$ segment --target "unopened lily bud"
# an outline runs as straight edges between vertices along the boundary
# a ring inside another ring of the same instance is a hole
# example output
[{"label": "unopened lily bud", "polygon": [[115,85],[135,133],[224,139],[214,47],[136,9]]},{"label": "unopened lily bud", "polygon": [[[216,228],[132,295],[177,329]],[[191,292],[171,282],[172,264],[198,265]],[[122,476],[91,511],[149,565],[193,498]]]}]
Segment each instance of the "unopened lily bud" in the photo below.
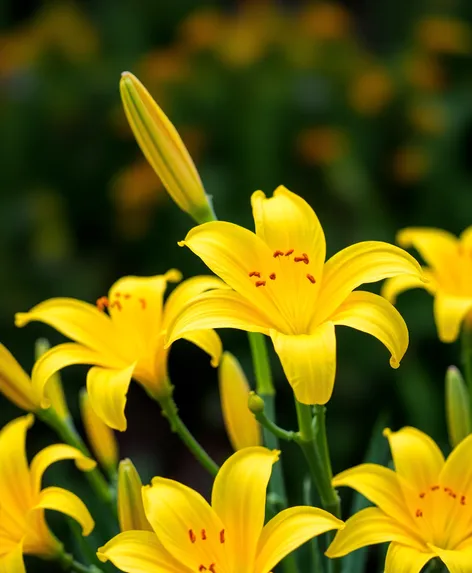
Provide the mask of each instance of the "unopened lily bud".
[{"label": "unopened lily bud", "polygon": [[471,433],[469,393],[464,381],[460,372],[455,366],[450,366],[447,371],[445,384],[446,404],[446,414],[449,439],[450,443],[453,448],[467,436]]},{"label": "unopened lily bud", "polygon": [[91,406],[88,394],[84,388],[80,395],[80,402],[81,414],[87,438],[95,457],[111,476],[115,475],[119,457],[117,441],[113,430],[102,421],[97,415]]},{"label": "unopened lily bud", "polygon": [[228,352],[224,352],[219,369],[219,380],[220,396],[224,421],[230,442],[236,451],[245,447],[262,445],[261,430],[260,425],[255,419],[248,407],[248,401],[250,390],[249,385],[242,369],[236,358]]},{"label": "unopened lily bud", "polygon": [[188,151],[176,129],[140,81],[132,74],[124,71],[120,83],[120,92],[124,108],[129,124],[142,151],[172,198],[182,210],[187,212],[198,224],[216,219],[209,198],[206,194],[197,170]]},{"label": "unopened lily bud", "polygon": [[119,463],[118,476],[118,514],[120,529],[122,532],[132,530],[142,530],[153,531],[145,515],[142,497],[142,483],[139,474],[130,459],[124,459]]},{"label": "unopened lily bud", "polygon": [[22,409],[30,412],[34,412],[40,409],[39,398],[34,395],[30,378],[6,347],[0,344],[0,392],[4,394],[7,398],[17,406]]},{"label": "unopened lily bud", "polygon": [[265,406],[264,400],[255,392],[251,391],[248,396],[248,407],[250,411],[254,414],[259,414],[264,412]]},{"label": "unopened lily bud", "polygon": [[[59,372],[55,372],[49,379],[47,385],[47,396],[52,407],[60,418],[63,420],[70,418],[70,414],[65,397]],[[48,340],[44,338],[36,339],[35,348],[36,361],[51,348]]]}]

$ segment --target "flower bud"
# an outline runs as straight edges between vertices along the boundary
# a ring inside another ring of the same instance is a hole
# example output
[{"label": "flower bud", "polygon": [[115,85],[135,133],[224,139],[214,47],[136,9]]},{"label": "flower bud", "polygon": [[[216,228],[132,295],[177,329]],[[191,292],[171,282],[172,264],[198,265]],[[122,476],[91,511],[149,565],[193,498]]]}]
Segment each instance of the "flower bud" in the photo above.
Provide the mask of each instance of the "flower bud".
[{"label": "flower bud", "polygon": [[264,412],[265,406],[264,400],[255,392],[251,391],[248,396],[248,407],[250,411],[254,414],[259,414]]},{"label": "flower bud", "polygon": [[202,223],[215,219],[214,213],[208,197],[205,192],[197,170],[181,138],[176,129],[139,80],[132,74],[124,71],[120,83],[120,92],[124,108],[129,124],[142,151],[172,198],[182,210],[186,212],[198,223]]},{"label": "flower bud", "polygon": [[6,347],[0,344],[0,392],[4,394],[10,401],[20,408],[29,412],[34,412],[40,409],[39,399],[34,395],[30,378]]},{"label": "flower bud", "polygon": [[121,532],[132,530],[142,530],[153,531],[145,515],[142,497],[142,483],[139,474],[130,459],[124,459],[119,463],[118,476],[118,515]]},{"label": "flower bud", "polygon": [[[47,396],[51,405],[61,420],[65,420],[71,417],[64,394],[60,373],[56,371],[49,379],[47,385]],[[36,339],[35,348],[36,361],[51,348],[48,340],[44,338]]]},{"label": "flower bud", "polygon": [[469,393],[460,372],[455,366],[450,366],[447,371],[445,385],[446,413],[448,432],[450,444],[453,448],[467,436],[471,433],[469,394]]},{"label": "flower bud", "polygon": [[87,438],[95,457],[106,470],[108,474],[112,476],[115,474],[119,458],[117,441],[113,430],[104,423],[97,415],[91,406],[89,396],[85,389],[82,389],[80,396],[80,402],[81,414]]},{"label": "flower bud", "polygon": [[246,447],[262,445],[261,430],[260,425],[255,419],[248,407],[248,401],[250,390],[249,385],[242,369],[236,358],[228,352],[224,352],[219,369],[219,382],[221,405],[225,424],[229,439],[234,449],[238,450]]}]

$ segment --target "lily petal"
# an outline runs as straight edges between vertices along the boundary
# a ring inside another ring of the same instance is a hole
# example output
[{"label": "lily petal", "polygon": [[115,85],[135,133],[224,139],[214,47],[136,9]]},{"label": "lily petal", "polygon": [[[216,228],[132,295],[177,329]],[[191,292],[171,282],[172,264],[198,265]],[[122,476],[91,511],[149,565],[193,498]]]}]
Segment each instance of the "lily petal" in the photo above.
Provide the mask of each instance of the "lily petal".
[{"label": "lily petal", "polygon": [[212,507],[226,528],[225,535],[225,544],[228,548],[229,553],[234,556],[234,571],[253,571],[256,555],[257,544],[263,528],[265,513],[266,492],[273,465],[279,457],[279,451],[272,451],[262,447],[253,447],[240,450],[231,456],[221,467],[215,479],[212,492]]},{"label": "lily petal", "polygon": [[319,326],[311,335],[286,335],[276,331],[271,331],[271,336],[276,351],[281,361],[283,369],[298,401],[304,404],[325,404],[330,399],[334,385],[336,365],[336,343],[334,326],[330,321]]},{"label": "lily petal", "polygon": [[349,293],[362,284],[375,282],[398,275],[405,274],[421,277],[422,273],[420,265],[414,258],[401,248],[380,241],[367,241],[354,244],[338,252],[326,262],[314,320],[314,324],[319,324],[332,314],[347,297]]},{"label": "lily petal", "polygon": [[343,522],[324,510],[306,506],[300,506],[283,510],[264,526],[258,545],[256,565],[254,569],[255,573],[265,573],[272,570],[284,557],[310,539],[332,529],[341,529],[345,526]]},{"label": "lily petal", "polygon": [[0,556],[0,573],[26,573],[23,558],[23,552],[22,543],[19,543],[6,553],[1,555]]},{"label": "lily petal", "polygon": [[440,475],[440,479],[441,483],[447,484],[453,491],[460,492],[472,498],[472,465],[469,463],[472,456],[472,435],[469,435],[456,446],[448,457]]},{"label": "lily petal", "polygon": [[71,517],[81,525],[83,535],[88,536],[94,528],[94,521],[85,505],[80,498],[70,491],[57,487],[49,487],[41,491],[38,501],[32,510],[43,509],[48,509],[57,511]]},{"label": "lily petal", "polygon": [[468,227],[461,233],[460,238],[460,243],[466,251],[472,250],[472,225]]},{"label": "lily petal", "polygon": [[436,553],[447,567],[449,573],[468,573],[471,571],[472,555],[472,548],[469,548],[461,550],[447,550],[436,547],[434,547]]},{"label": "lily petal", "polygon": [[55,373],[64,368],[71,365],[84,364],[89,364],[112,367],[118,367],[124,365],[120,361],[112,360],[96,351],[75,343],[63,343],[52,348],[41,356],[36,362],[33,368],[32,377],[33,390],[40,398],[42,407],[46,408],[50,406],[50,401],[47,395],[47,383]]},{"label": "lily petal", "polygon": [[435,295],[434,304],[434,315],[439,337],[441,341],[446,343],[453,342],[457,339],[462,322],[469,313],[472,312],[472,297],[462,297],[452,296],[439,292]]},{"label": "lily petal", "polygon": [[31,481],[34,493],[38,494],[41,488],[41,483],[44,472],[55,462],[65,460],[74,460],[78,469],[85,471],[90,471],[96,467],[96,462],[85,455],[76,448],[65,444],[54,444],[43,449],[34,456],[30,467]]},{"label": "lily petal", "polygon": [[157,477],[152,480],[152,485],[143,488],[143,499],[146,516],[160,541],[168,552],[180,563],[193,571],[198,571],[201,564],[208,568],[213,563],[218,563],[218,570],[224,573],[231,573],[232,569],[228,563],[226,551],[226,543],[221,543],[224,527],[219,517],[200,494],[178,482],[164,478]]},{"label": "lily petal", "polygon": [[428,280],[425,282],[418,277],[413,275],[397,275],[397,276],[386,280],[382,286],[381,295],[394,305],[398,296],[398,295],[407,290],[415,288],[422,288],[433,294],[436,292],[437,287],[437,283],[431,271],[423,267],[423,277]]},{"label": "lily petal", "polygon": [[34,397],[31,386],[31,379],[4,345],[0,343],[0,392],[4,394],[8,399],[22,409],[28,411],[34,411],[39,407],[39,403]]},{"label": "lily petal", "polygon": [[345,528],[337,532],[336,536],[326,552],[326,555],[331,558],[341,557],[362,547],[375,544],[391,541],[395,541],[415,547],[418,550],[425,549],[424,544],[421,543],[419,538],[412,537],[409,531],[404,528],[400,523],[388,516],[378,508],[370,507],[360,511],[346,521]]},{"label": "lily petal", "polygon": [[119,569],[127,573],[190,573],[189,569],[184,567],[167,552],[159,541],[155,533],[146,531],[127,531],[117,535],[104,546],[98,549],[97,554],[98,558],[103,562],[110,561]]},{"label": "lily petal", "polygon": [[94,367],[89,370],[87,377],[87,389],[90,398],[90,402],[95,412],[102,420],[106,424],[112,428],[121,431],[125,431],[127,427],[127,421],[124,413],[126,402],[126,397],[131,379],[135,367],[135,363],[126,368],[119,370],[98,367]]},{"label": "lily petal", "polygon": [[389,547],[387,552],[385,568],[385,573],[420,573],[420,572],[426,563],[436,556],[435,553],[427,552],[421,552],[414,548],[400,544],[401,543],[392,542]]},{"label": "lily petal", "polygon": [[249,276],[254,272],[260,273],[262,281],[273,272],[274,259],[272,250],[255,234],[244,228],[232,223],[216,221],[197,226],[189,231],[185,239],[179,245],[186,246],[204,261],[203,262],[219,277],[241,295],[268,321],[272,322],[278,330],[290,332],[290,326],[281,311],[279,305],[284,303],[277,297],[277,292],[271,285],[271,281],[266,279],[266,285],[256,288],[256,278]]},{"label": "lily petal", "polygon": [[211,358],[211,365],[216,368],[219,364],[223,350],[221,339],[215,331],[210,329],[205,330],[199,330],[185,333],[182,338],[196,345],[208,354]]},{"label": "lily petal", "polygon": [[351,327],[371,335],[375,337],[383,343],[391,353],[390,366],[397,368],[408,346],[409,337],[407,327],[404,320],[398,311],[386,300],[380,296],[369,292],[355,291],[350,294],[330,319],[335,325],[342,325]]}]

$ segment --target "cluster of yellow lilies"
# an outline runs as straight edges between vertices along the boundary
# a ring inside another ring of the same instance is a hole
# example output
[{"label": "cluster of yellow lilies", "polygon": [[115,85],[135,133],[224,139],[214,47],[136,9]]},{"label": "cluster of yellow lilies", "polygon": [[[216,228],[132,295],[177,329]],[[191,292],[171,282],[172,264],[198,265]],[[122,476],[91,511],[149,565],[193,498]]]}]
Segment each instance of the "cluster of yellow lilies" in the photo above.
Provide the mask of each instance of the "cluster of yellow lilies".
[{"label": "cluster of yellow lilies", "polygon": [[[304,199],[281,186],[269,197],[257,190],[251,198],[255,232],[229,222],[218,221],[196,169],[176,129],[136,77],[125,72],[120,84],[125,113],[142,151],[178,206],[198,223],[180,243],[198,256],[214,274],[186,279],[174,268],[159,276],[121,278],[94,304],[70,298],[52,298],[14,317],[19,328],[34,320],[45,323],[73,341],[40,350],[30,378],[4,346],[0,346],[0,391],[28,414],[12,421],[0,431],[0,573],[25,573],[24,553],[58,561],[65,571],[97,572],[97,563],[80,564],[46,525],[45,510],[57,510],[79,522],[85,537],[94,529],[94,521],[83,501],[71,491],[53,486],[41,489],[42,474],[52,462],[74,459],[102,501],[108,504],[110,522],[116,518],[121,532],[94,551],[101,562],[111,561],[119,570],[131,573],[270,573],[279,562],[295,573],[298,565],[289,554],[313,537],[334,530],[323,551],[338,572],[341,557],[361,547],[390,541],[385,563],[386,573],[418,573],[432,559],[440,559],[452,573],[472,572],[472,440],[469,419],[463,432],[456,433],[455,447],[447,459],[430,437],[412,427],[386,432],[395,469],[366,463],[332,476],[322,422],[315,437],[312,416],[322,413],[333,392],[336,370],[336,325],[348,326],[376,337],[389,350],[391,367],[397,368],[408,347],[408,328],[393,303],[398,294],[413,287],[424,288],[434,296],[434,314],[440,340],[450,342],[472,327],[472,226],[458,238],[438,229],[410,228],[399,232],[399,246],[370,240],[349,246],[326,260],[326,239],[317,215]],[[120,461],[113,430],[126,431],[126,396],[132,378],[160,405],[172,428],[214,477],[211,506],[199,493],[176,481],[157,476],[145,487],[130,459]],[[219,469],[179,418],[166,365],[170,344],[183,337],[207,352],[213,366],[218,367],[222,410],[231,443],[236,451]],[[250,332],[259,370],[267,368],[263,335],[270,338],[294,394],[300,431],[287,433],[265,412],[263,384],[258,387],[260,396],[251,391],[238,360],[224,349],[215,328],[235,328]],[[324,509],[309,505],[288,507],[282,496],[275,505],[268,504],[267,491],[274,464],[281,454],[268,437],[292,439],[301,446]],[[74,427],[62,390],[58,372],[73,364],[88,364],[87,389],[81,396],[81,411],[88,439],[105,477]],[[56,430],[65,443],[47,446],[28,463],[25,447],[26,433],[35,415]],[[373,503],[342,522],[335,487],[350,486]],[[386,278],[381,296],[357,288]],[[401,247],[415,247],[428,267],[423,267]],[[179,283],[164,301],[168,283]],[[264,526],[267,510],[272,516]]]}]

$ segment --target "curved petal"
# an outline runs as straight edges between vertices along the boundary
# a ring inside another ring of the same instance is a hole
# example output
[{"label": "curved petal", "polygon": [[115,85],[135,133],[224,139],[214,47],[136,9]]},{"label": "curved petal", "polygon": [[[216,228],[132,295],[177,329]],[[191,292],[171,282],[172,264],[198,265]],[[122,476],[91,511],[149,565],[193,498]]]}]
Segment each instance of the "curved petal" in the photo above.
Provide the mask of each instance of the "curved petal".
[{"label": "curved petal", "polygon": [[74,460],[78,469],[84,471],[90,471],[96,467],[96,462],[85,455],[76,448],[65,444],[54,444],[43,449],[35,455],[31,463],[30,469],[31,481],[35,494],[40,493],[42,477],[44,473],[49,466],[58,461],[67,460]]},{"label": "curved petal", "polygon": [[413,427],[405,427],[395,433],[387,429],[383,433],[388,438],[396,472],[400,476],[413,487],[416,492],[424,492],[437,483],[440,473],[444,466],[444,457],[437,445],[429,436]]},{"label": "curved petal", "polygon": [[[281,331],[290,331],[290,327],[280,309],[284,310],[285,304],[281,297],[277,296],[277,289],[271,285],[272,281],[267,278],[273,272],[277,261],[272,250],[256,235],[248,230],[232,223],[216,221],[203,224],[192,229],[179,245],[186,246],[202,259],[205,264],[218,276],[242,296],[265,317],[276,325]],[[256,288],[257,279],[251,275],[255,272],[260,273],[259,279],[267,283],[263,286]]]},{"label": "curved petal", "polygon": [[346,521],[345,528],[338,532],[336,536],[326,552],[326,555],[331,558],[338,558],[358,549],[365,546],[392,541],[396,541],[414,547],[418,550],[425,549],[425,547],[418,538],[411,536],[410,532],[403,527],[402,524],[388,516],[378,508],[370,507],[360,511]]},{"label": "curved petal", "polygon": [[433,547],[436,553],[447,567],[449,573],[470,573],[472,560],[472,548],[469,548],[461,550],[447,550],[436,547]]},{"label": "curved petal", "polygon": [[472,297],[464,297],[450,296],[439,291],[434,298],[434,315],[439,337],[442,342],[454,342],[458,337],[462,322],[469,313],[472,313]]},{"label": "curved petal", "polygon": [[333,484],[335,487],[344,486],[351,487],[376,505],[387,515],[396,521],[403,524],[410,531],[415,532],[417,528],[410,515],[403,499],[403,494],[398,477],[395,472],[385,467],[375,464],[362,464],[344,471],[334,477]]},{"label": "curved petal", "polygon": [[16,313],[15,318],[16,326],[21,327],[32,321],[39,321],[49,325],[69,338],[110,358],[116,358],[117,352],[125,350],[125,346],[120,340],[110,318],[96,307],[88,303],[69,298],[53,298],[37,305],[26,313]]},{"label": "curved petal", "polygon": [[248,447],[262,445],[262,436],[261,427],[248,407],[248,400],[250,389],[249,385],[241,366],[236,358],[230,352],[224,352],[218,374],[220,395],[223,417],[227,433],[232,446],[235,451]]},{"label": "curved petal", "polygon": [[0,392],[4,394],[8,399],[22,409],[28,411],[35,411],[39,406],[38,402],[33,394],[31,386],[31,379],[4,345],[0,343]]},{"label": "curved petal", "polygon": [[422,288],[433,294],[437,291],[437,282],[434,277],[432,272],[423,267],[423,277],[428,280],[425,282],[418,277],[413,275],[398,275],[385,281],[381,289],[381,295],[394,305],[398,295],[407,290],[415,288]]},{"label": "curved petal", "polygon": [[221,340],[217,333],[214,330],[208,329],[206,330],[199,330],[185,333],[182,338],[196,345],[208,354],[211,358],[211,365],[216,368],[219,364],[223,350]]},{"label": "curved petal", "polygon": [[351,327],[371,335],[375,337],[387,347],[391,354],[390,364],[393,368],[397,368],[408,346],[409,338],[407,326],[399,312],[386,300],[380,296],[369,292],[355,291],[350,294],[337,310],[329,319],[336,325],[342,325]]},{"label": "curved petal", "polygon": [[329,259],[325,264],[322,283],[317,304],[317,310],[314,320],[314,325],[322,322],[335,311],[340,304],[346,299],[350,292],[362,284],[375,282],[398,275],[405,274],[422,278],[422,272],[419,264],[414,258],[401,248],[380,241],[367,241],[354,244],[340,251]]},{"label": "curved petal", "polygon": [[33,368],[32,375],[32,382],[33,390],[39,397],[42,407],[46,408],[50,406],[50,401],[47,395],[47,383],[55,373],[64,368],[71,365],[84,364],[88,364],[112,367],[118,367],[122,365],[121,361],[112,360],[96,351],[75,343],[66,343],[55,346],[43,354],[36,362]]},{"label": "curved petal", "polygon": [[167,552],[159,541],[155,533],[146,531],[127,531],[117,535],[113,538],[104,546],[98,549],[97,554],[98,558],[103,562],[110,561],[119,569],[127,573],[190,573],[190,570],[177,561]]},{"label": "curved petal", "polygon": [[394,542],[392,542],[387,552],[385,567],[385,573],[420,573],[425,564],[435,557],[435,554],[430,552],[421,552],[414,548]]},{"label": "curved petal", "polygon": [[230,573],[234,570],[229,566],[224,533],[224,526],[217,514],[209,505],[202,496],[193,490],[175,481],[164,478],[153,478],[151,486],[143,487],[143,499],[146,516],[163,546],[178,562],[193,571],[198,571],[201,565],[208,569],[212,563],[218,564],[218,570],[222,573]]},{"label": "curved petal", "polygon": [[254,569],[255,573],[265,573],[272,570],[284,557],[310,539],[332,529],[341,529],[345,526],[343,522],[324,510],[306,506],[300,506],[285,509],[268,522],[264,528],[258,544],[256,565]]},{"label": "curved petal", "polygon": [[0,556],[0,573],[26,573],[23,558],[23,552],[22,543],[19,543],[6,553],[1,555]]},{"label": "curved petal", "polygon": [[225,543],[234,560],[233,571],[253,571],[256,554],[257,543],[263,528],[265,514],[266,492],[273,465],[279,457],[279,452],[260,447],[252,447],[240,450],[231,456],[221,467],[215,479],[212,492],[212,507],[225,526]]},{"label": "curved petal", "polygon": [[298,401],[304,404],[325,404],[330,399],[334,385],[336,366],[336,343],[334,326],[330,321],[319,326],[311,335],[285,335],[275,331],[271,331],[271,337],[276,351],[281,361],[283,369]]},{"label": "curved petal", "polygon": [[134,364],[121,370],[115,370],[106,368],[94,367],[89,370],[87,377],[87,390],[89,394],[91,405],[95,412],[102,420],[106,424],[112,428],[121,431],[125,431],[127,427],[127,421],[124,413],[126,402],[126,397],[131,379],[136,364]]},{"label": "curved petal", "polygon": [[472,250],[472,225],[468,227],[461,233],[459,240],[460,238],[461,247],[467,251],[468,251]]},{"label": "curved petal", "polygon": [[167,333],[167,346],[187,333],[195,331],[216,328],[234,328],[254,332],[268,334],[273,325],[252,305],[236,292],[228,289],[208,291],[200,295],[193,300],[180,315],[175,318],[175,322],[169,325]]},{"label": "curved petal", "polygon": [[167,329],[168,325],[172,324],[188,304],[197,296],[209,290],[229,288],[222,280],[214,276],[195,276],[184,281],[173,290],[167,299],[164,307],[163,322],[163,329]]},{"label": "curved petal", "polygon": [[6,424],[0,432],[0,487],[2,508],[14,518],[18,515],[20,521],[33,503],[33,493],[25,450],[27,430],[34,424],[34,416],[29,414],[18,418]]},{"label": "curved petal", "polygon": [[60,512],[72,518],[80,524],[82,528],[82,534],[87,537],[94,528],[94,521],[85,505],[78,496],[71,492],[58,487],[49,487],[41,491],[39,498],[36,504],[32,509],[48,509]]}]

